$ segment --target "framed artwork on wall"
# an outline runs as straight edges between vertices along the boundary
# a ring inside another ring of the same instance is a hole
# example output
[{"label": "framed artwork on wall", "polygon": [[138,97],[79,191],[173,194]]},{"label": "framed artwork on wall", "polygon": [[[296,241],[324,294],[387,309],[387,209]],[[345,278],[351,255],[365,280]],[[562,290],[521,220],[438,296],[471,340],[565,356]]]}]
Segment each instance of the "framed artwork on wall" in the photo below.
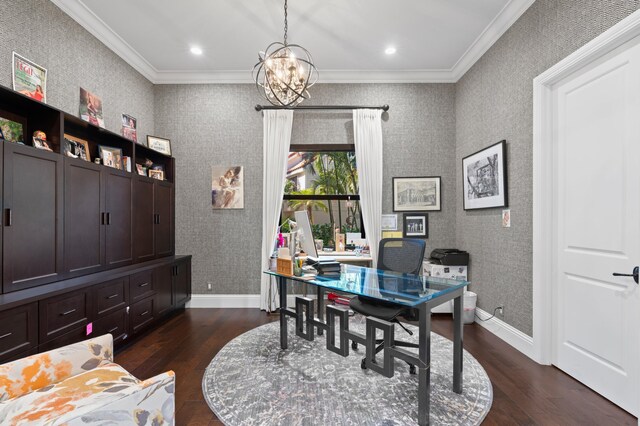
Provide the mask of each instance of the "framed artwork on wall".
[{"label": "framed artwork on wall", "polygon": [[506,140],[497,143],[462,159],[463,185],[463,204],[464,210],[482,209],[504,207],[508,206],[507,195],[506,145]]},{"label": "framed artwork on wall", "polygon": [[158,137],[149,135],[147,135],[147,146],[151,149],[166,155],[171,156],[171,149],[170,140],[168,139]]},{"label": "framed artwork on wall", "polygon": [[397,215],[393,214],[383,214],[382,217],[381,226],[381,230],[385,231],[393,231],[397,230]]},{"label": "framed artwork on wall", "polygon": [[437,177],[394,177],[392,181],[393,203],[393,211],[397,212],[410,211],[441,211],[441,179],[438,175]]},{"label": "framed artwork on wall", "polygon": [[212,166],[212,203],[213,209],[244,209],[244,178],[242,166]]},{"label": "framed artwork on wall", "polygon": [[428,238],[428,214],[424,213],[405,213],[403,217],[403,238],[421,238],[425,239]]}]

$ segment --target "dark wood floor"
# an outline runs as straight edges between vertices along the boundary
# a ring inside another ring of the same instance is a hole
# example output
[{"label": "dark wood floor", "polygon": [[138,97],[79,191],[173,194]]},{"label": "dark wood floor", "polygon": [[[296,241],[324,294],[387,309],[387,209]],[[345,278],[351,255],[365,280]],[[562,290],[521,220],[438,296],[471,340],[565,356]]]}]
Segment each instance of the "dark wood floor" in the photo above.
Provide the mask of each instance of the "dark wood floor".
[{"label": "dark wood floor", "polygon": [[[554,367],[538,365],[478,325],[465,326],[464,346],[484,367],[492,382],[494,393],[493,405],[484,425],[638,425],[635,418]],[[169,320],[163,325],[116,354],[116,361],[138,378],[145,379],[170,369],[176,372],[176,425],[221,425],[202,398],[201,384],[203,373],[210,361],[225,344],[237,336],[257,326],[278,319],[274,314],[270,316],[256,309],[189,309]],[[434,316],[433,330],[451,339],[451,321],[449,315]]]}]

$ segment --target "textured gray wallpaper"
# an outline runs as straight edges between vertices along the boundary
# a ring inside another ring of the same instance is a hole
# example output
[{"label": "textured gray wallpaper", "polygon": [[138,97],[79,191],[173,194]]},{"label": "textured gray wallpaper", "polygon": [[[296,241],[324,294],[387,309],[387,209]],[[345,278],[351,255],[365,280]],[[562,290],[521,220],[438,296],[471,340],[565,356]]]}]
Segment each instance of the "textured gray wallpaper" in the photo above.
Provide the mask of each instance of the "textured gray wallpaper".
[{"label": "textured gray wallpaper", "polygon": [[154,125],[153,104],[153,85],[135,70],[48,0],[2,0],[0,10],[0,84],[11,88],[12,50],[48,69],[47,103],[74,115],[78,115],[79,103],[79,90],[81,86],[102,98],[105,126],[118,134],[121,130],[121,113],[127,113],[138,119],[138,136],[145,139],[148,133],[153,134]]},{"label": "textured gray wallpaper", "polygon": [[471,252],[472,264],[470,270],[473,291],[478,293],[478,305],[489,313],[500,304],[504,304],[505,321],[528,335],[532,334],[532,111],[533,106],[532,79],[638,8],[639,1],[557,0],[537,0],[531,7],[471,69],[456,85],[456,176],[461,176],[461,159],[466,156],[503,139],[507,139],[509,194],[512,228],[501,228],[501,209],[478,211],[464,211],[462,205],[462,181],[457,179],[457,196],[456,245]]},{"label": "textured gray wallpaper", "polygon": [[[240,294],[259,294],[262,205],[262,115],[254,110],[254,104],[263,102],[253,85],[168,85],[155,87],[155,112],[156,132],[171,139],[177,166],[176,201],[176,252],[193,254],[193,293]],[[391,178],[396,176],[442,175],[443,211],[429,214],[430,237],[427,242],[429,248],[451,246],[455,239],[455,133],[454,86],[446,84],[354,85],[319,85],[312,88],[312,100],[306,104],[390,104],[391,110],[383,118],[384,162],[384,186],[383,213],[391,213]],[[351,112],[297,112],[294,116],[292,143],[352,143],[353,136]],[[229,211],[212,210],[210,198],[211,165],[241,165],[245,167],[245,209]],[[207,292],[206,283],[212,282],[213,292]]]}]

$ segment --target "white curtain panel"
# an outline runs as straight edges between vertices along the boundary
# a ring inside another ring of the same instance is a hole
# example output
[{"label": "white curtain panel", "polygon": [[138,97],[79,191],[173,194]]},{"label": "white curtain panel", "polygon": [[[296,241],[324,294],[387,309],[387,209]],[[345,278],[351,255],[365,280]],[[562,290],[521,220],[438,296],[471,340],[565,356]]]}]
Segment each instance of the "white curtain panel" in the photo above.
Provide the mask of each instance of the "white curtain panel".
[{"label": "white curtain panel", "polygon": [[353,111],[354,133],[354,140],[357,166],[360,198],[360,203],[366,235],[371,250],[372,266],[376,268],[378,252],[378,245],[381,238],[383,171],[383,153],[381,120],[382,110],[376,109],[359,109]]},{"label": "white curtain panel", "polygon": [[287,164],[292,130],[293,110],[264,110],[263,115],[263,213],[262,242],[261,285],[261,294],[260,303],[261,309],[270,312],[280,307],[276,289],[275,279],[262,272],[269,268],[269,260],[273,251],[283,198]]}]

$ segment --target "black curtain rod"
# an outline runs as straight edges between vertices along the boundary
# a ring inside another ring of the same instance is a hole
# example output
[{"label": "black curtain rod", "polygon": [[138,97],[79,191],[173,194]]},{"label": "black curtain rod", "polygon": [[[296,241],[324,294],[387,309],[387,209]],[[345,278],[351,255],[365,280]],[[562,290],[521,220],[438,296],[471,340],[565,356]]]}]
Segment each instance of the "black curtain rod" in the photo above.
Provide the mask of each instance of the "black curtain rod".
[{"label": "black curtain rod", "polygon": [[390,109],[389,105],[375,106],[339,106],[341,105],[333,106],[305,106],[289,107],[269,105],[256,105],[255,107],[256,111],[269,110],[277,110],[281,109],[286,110],[288,109],[293,110],[343,110],[366,109],[381,109],[386,112]]}]

